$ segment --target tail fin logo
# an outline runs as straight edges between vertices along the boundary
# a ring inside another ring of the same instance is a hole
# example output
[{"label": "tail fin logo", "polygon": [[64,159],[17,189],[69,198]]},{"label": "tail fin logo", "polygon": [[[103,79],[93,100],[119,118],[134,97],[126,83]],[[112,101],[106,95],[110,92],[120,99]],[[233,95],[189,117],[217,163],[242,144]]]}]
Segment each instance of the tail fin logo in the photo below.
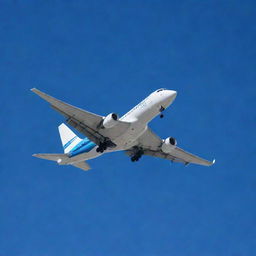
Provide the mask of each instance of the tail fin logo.
[{"label": "tail fin logo", "polygon": [[64,153],[69,153],[76,145],[82,141],[70,128],[63,123],[58,127],[61,140],[64,151]]},{"label": "tail fin logo", "polygon": [[64,150],[65,149],[78,137],[76,136],[74,137],[64,145],[63,146]]}]

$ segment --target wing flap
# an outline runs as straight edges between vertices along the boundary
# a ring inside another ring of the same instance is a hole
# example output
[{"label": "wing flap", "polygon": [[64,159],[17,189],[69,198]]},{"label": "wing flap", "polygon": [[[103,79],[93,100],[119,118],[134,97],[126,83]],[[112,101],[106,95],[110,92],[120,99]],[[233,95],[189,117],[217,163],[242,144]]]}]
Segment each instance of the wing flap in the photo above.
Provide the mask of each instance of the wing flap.
[{"label": "wing flap", "polygon": [[78,131],[85,135],[90,140],[97,144],[98,144],[102,141],[104,141],[104,136],[103,136],[94,130],[87,126],[83,123],[73,118],[70,118],[66,120],[66,121],[69,125],[73,127]]}]

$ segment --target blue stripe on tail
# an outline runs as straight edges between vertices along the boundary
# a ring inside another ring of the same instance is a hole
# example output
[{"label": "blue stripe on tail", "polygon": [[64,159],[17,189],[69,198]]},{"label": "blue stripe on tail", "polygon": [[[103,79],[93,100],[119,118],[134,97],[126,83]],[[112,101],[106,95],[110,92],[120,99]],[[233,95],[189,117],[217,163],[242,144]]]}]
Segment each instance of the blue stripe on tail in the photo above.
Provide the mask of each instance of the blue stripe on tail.
[{"label": "blue stripe on tail", "polygon": [[64,150],[65,149],[78,137],[76,136],[74,137],[63,146]]}]

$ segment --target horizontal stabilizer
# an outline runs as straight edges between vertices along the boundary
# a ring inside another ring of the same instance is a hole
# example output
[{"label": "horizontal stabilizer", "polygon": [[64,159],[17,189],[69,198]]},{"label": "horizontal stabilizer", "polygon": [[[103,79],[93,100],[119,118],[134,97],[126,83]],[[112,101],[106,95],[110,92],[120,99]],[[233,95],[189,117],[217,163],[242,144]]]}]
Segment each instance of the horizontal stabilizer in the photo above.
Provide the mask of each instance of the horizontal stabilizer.
[{"label": "horizontal stabilizer", "polygon": [[72,165],[85,171],[87,171],[91,169],[90,165],[88,164],[86,163],[88,162],[83,161],[81,162],[77,162],[72,164]]},{"label": "horizontal stabilizer", "polygon": [[69,164],[81,169],[85,171],[87,171],[91,169],[91,168],[88,163],[84,161],[72,163],[68,163],[69,158],[68,157],[66,154],[49,154],[41,153],[39,154],[33,154],[34,157],[38,157],[39,158],[48,160],[55,161],[60,165],[62,165]]},{"label": "horizontal stabilizer", "polygon": [[33,156],[39,158],[48,160],[55,161],[59,164],[64,164],[66,163],[62,163],[69,158],[68,157],[66,154],[51,154],[41,153],[39,154],[33,154]]}]

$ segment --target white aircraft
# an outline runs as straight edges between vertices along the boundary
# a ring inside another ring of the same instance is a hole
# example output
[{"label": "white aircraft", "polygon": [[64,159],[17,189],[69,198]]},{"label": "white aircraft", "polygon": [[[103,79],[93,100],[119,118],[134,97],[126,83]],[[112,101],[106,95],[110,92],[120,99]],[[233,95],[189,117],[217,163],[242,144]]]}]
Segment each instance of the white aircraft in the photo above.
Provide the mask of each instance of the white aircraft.
[{"label": "white aircraft", "polygon": [[169,137],[163,140],[150,130],[148,126],[149,122],[158,115],[162,118],[163,116],[162,112],[173,102],[177,94],[175,90],[159,89],[152,93],[145,99],[123,116],[120,119],[116,113],[111,113],[106,116],[97,115],[73,106],[61,101],[42,92],[33,87],[32,91],[51,104],[51,107],[66,117],[66,122],[87,137],[83,139],[80,138],[63,123],[58,127],[62,143],[64,150],[64,154],[34,154],[33,156],[49,160],[55,161],[60,165],[72,165],[87,171],[91,168],[85,160],[93,159],[105,153],[117,151],[125,151],[127,155],[131,157],[131,161],[138,161],[142,155],[146,155],[158,157],[170,160],[173,162],[180,162],[186,165],[191,163],[208,166],[214,164],[215,160],[211,162],[198,157],[192,154],[187,152],[176,146],[177,142],[175,138]]}]

